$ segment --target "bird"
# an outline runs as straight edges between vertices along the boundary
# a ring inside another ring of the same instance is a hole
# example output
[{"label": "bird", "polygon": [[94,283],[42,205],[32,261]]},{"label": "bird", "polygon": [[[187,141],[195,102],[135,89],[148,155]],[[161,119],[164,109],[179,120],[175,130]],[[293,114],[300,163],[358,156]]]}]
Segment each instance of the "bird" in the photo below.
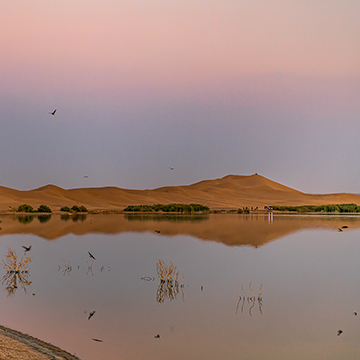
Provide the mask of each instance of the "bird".
[{"label": "bird", "polygon": [[160,230],[155,230],[156,233],[160,233]]},{"label": "bird", "polygon": [[90,319],[93,315],[94,315],[96,311],[91,311],[93,312],[90,312],[88,319],[89,321]]},{"label": "bird", "polygon": [[170,170],[174,170],[176,168],[170,167],[169,168]]},{"label": "bird", "polygon": [[354,315],[357,316],[357,312],[354,312]]},{"label": "bird", "polygon": [[342,229],[349,228],[347,227],[349,226],[345,225],[341,227]]},{"label": "bird", "polygon": [[90,257],[91,258],[95,260],[97,259],[89,252],[88,253]]},{"label": "bird", "polygon": [[25,253],[26,252],[30,251],[32,246],[30,245],[29,247],[23,246],[21,246],[25,249]]},{"label": "bird", "polygon": [[153,337],[155,338],[160,338],[160,335],[158,334]]},{"label": "bird", "polygon": [[49,112],[49,114],[54,115],[55,115],[55,114],[57,110],[56,108],[53,112]]},{"label": "bird", "polygon": [[340,232],[344,231],[340,228],[338,228],[338,231]]},{"label": "bird", "polygon": [[91,339],[94,341],[98,342],[102,342],[104,341],[99,339],[93,338]]},{"label": "bird", "polygon": [[83,176],[83,178],[88,178],[88,176]]},{"label": "bird", "polygon": [[343,332],[342,330],[338,330],[337,332],[337,336],[341,335]]}]

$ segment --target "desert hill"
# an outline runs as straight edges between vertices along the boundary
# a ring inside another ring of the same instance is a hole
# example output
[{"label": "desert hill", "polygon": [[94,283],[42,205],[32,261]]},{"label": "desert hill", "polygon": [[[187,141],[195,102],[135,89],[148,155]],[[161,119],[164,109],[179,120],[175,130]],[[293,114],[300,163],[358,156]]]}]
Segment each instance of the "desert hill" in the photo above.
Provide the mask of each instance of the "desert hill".
[{"label": "desert hill", "polygon": [[25,203],[36,208],[42,204],[49,206],[53,210],[59,210],[63,206],[84,205],[90,210],[109,210],[113,209],[120,210],[129,205],[164,203],[162,204],[177,203],[197,203],[208,206],[212,209],[236,209],[240,207],[257,207],[262,208],[269,205],[317,205],[337,203],[353,203],[360,204],[360,195],[341,193],[335,194],[313,195],[304,193],[270,180],[260,175],[255,174],[249,176],[229,175],[219,179],[201,181],[190,185],[180,186],[170,186],[149,190],[131,190],[113,187],[65,189],[52,185],[47,185],[34,190],[22,191],[0,186],[0,211],[6,211]]}]

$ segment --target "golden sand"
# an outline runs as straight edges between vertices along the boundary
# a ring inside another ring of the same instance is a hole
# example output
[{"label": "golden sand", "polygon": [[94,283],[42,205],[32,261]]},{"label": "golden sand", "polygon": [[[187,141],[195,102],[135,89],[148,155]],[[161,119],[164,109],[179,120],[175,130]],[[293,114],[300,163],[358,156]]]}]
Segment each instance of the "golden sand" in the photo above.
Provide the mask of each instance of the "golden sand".
[{"label": "golden sand", "polygon": [[259,175],[242,176],[234,175],[229,175],[219,179],[202,181],[191,185],[183,186],[171,186],[150,190],[130,190],[113,187],[71,189],[67,190],[53,185],[48,185],[34,190],[22,191],[4,187],[0,187],[0,211],[4,212],[25,203],[36,209],[41,205],[48,205],[53,211],[57,211],[64,206],[83,205],[89,210],[123,210],[126,206],[143,204],[150,205],[158,203],[166,204],[173,203],[197,203],[208,206],[212,209],[235,209],[243,207],[257,207],[262,208],[269,205],[318,205],[340,203],[353,203],[360,204],[360,195],[342,193],[322,195],[312,195],[301,192],[275,182]]}]

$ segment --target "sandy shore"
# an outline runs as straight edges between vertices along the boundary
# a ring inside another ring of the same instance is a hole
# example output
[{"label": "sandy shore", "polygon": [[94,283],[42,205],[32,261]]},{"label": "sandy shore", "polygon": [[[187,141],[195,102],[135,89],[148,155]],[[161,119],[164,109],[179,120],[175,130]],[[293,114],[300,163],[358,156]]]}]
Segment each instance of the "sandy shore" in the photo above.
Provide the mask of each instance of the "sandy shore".
[{"label": "sandy shore", "polygon": [[5,327],[0,325],[0,359],[9,360],[50,360],[80,360],[79,358],[53,345],[33,337]]}]

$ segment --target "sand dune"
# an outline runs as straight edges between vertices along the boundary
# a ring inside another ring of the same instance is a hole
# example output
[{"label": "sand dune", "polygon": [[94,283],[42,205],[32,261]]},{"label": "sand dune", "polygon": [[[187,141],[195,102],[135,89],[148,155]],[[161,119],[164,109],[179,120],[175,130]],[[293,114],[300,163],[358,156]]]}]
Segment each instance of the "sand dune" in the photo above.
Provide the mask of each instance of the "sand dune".
[{"label": "sand dune", "polygon": [[36,208],[42,204],[49,206],[52,210],[57,211],[63,206],[84,205],[90,210],[116,210],[121,210],[129,205],[162,203],[166,204],[173,203],[198,203],[208,206],[212,209],[235,209],[246,206],[263,208],[268,205],[316,205],[336,203],[353,203],[360,204],[360,195],[341,193],[335,194],[313,195],[304,193],[270,180],[260,175],[241,176],[237,175],[229,175],[219,179],[202,181],[191,185],[181,186],[171,186],[150,190],[129,190],[115,187],[87,188],[72,189],[66,190],[53,185],[47,185],[34,190],[22,191],[4,187],[0,187],[0,211],[4,212],[25,203]]}]

